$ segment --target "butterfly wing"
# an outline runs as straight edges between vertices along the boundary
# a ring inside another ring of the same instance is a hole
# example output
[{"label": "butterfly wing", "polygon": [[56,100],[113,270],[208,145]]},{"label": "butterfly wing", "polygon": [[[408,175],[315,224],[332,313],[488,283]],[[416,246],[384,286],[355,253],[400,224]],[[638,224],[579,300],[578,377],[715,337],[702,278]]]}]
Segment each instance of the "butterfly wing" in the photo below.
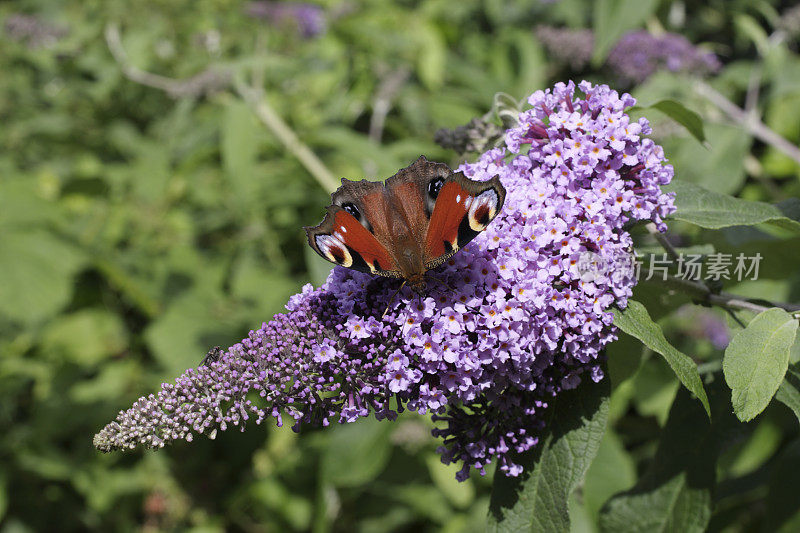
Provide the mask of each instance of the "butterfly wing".
[{"label": "butterfly wing", "polygon": [[[372,232],[372,224],[382,224],[382,218],[374,213],[376,204],[380,206],[379,199],[384,185],[373,182],[352,182],[344,179],[342,187],[332,195],[333,204],[327,208],[327,214],[318,226],[305,228],[310,246],[321,256],[332,263],[364,272],[390,277],[401,277],[400,273],[391,254]],[[365,198],[373,205],[371,223],[367,218],[367,211],[364,206]],[[349,204],[351,212],[341,206]]]},{"label": "butterfly wing", "polygon": [[322,257],[335,264],[374,274],[390,277],[403,277],[416,283],[426,270],[440,265],[481,232],[499,213],[505,198],[505,190],[497,177],[485,182],[474,181],[459,173],[453,173],[446,164],[427,161],[423,156],[384,182],[342,180],[342,185],[332,196],[332,203],[322,223],[315,227],[306,228],[309,244]]},{"label": "butterfly wing", "polygon": [[459,172],[453,174],[446,179],[436,197],[425,239],[425,267],[431,269],[443,263],[485,229],[500,211],[504,202],[506,192],[497,176],[486,182],[471,180]]}]

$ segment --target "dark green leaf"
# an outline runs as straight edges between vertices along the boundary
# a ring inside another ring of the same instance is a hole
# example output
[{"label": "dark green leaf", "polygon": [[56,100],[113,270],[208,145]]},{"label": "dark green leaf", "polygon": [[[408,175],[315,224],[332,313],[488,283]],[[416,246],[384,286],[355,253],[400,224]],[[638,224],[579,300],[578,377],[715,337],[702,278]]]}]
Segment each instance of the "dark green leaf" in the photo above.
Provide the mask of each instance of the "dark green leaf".
[{"label": "dark green leaf", "polygon": [[800,423],[800,369],[796,364],[789,367],[783,381],[780,385],[775,395],[776,399],[783,403],[792,410]]},{"label": "dark green leaf", "polygon": [[682,125],[701,143],[705,141],[705,134],[701,117],[695,112],[687,108],[682,104],[674,100],[668,99],[664,99],[648,107],[656,109],[664,113],[677,122]]},{"label": "dark green leaf", "polygon": [[42,344],[43,349],[52,357],[64,358],[81,365],[90,366],[95,365],[105,358],[121,352],[128,346],[128,332],[119,316],[102,309],[84,309],[61,317],[53,322],[46,330],[43,335]]},{"label": "dark green leaf", "polygon": [[765,409],[783,380],[788,368],[790,349],[793,345],[799,322],[781,308],[771,308],[757,315],[746,327],[735,334],[726,349],[723,364],[725,378],[732,391],[732,403],[737,417],[743,421],[751,420]]},{"label": "dark green leaf", "polygon": [[637,478],[635,462],[632,457],[626,450],[620,439],[614,431],[609,429],[605,434],[596,457],[587,472],[582,494],[584,503],[587,511],[596,523],[601,506],[614,494],[631,488],[635,483]]},{"label": "dark green leaf", "polygon": [[259,183],[256,171],[259,137],[262,132],[249,106],[242,102],[231,102],[226,107],[223,121],[221,127],[221,152],[223,167],[237,199],[241,202],[252,202],[257,199],[255,192]]},{"label": "dark green leaf", "polygon": [[662,355],[685,387],[697,396],[710,417],[710,409],[707,397],[698,373],[696,364],[685,354],[677,350],[666,340],[660,327],[652,321],[645,307],[640,303],[634,300],[628,300],[628,307],[623,311],[615,310],[614,324],[630,335],[637,338],[648,347]]},{"label": "dark green leaf", "polygon": [[74,275],[85,263],[85,258],[79,250],[48,232],[43,230],[33,231],[11,231],[0,234],[0,308],[0,313],[16,321],[31,323],[44,319],[55,313],[67,303],[72,293],[72,280]]},{"label": "dark green leaf", "polygon": [[583,479],[587,469],[596,455],[605,430],[608,412],[609,383],[607,379],[597,384],[585,378],[581,385],[572,391],[565,391],[554,402],[547,427],[547,433],[541,437],[538,445],[519,459],[525,471],[517,478],[507,477],[498,471],[495,476],[490,509],[488,530],[498,532],[515,531],[568,531],[570,523],[567,504],[570,495]]},{"label": "dark green leaf", "polygon": [[740,190],[746,178],[746,173],[744,164],[752,143],[752,137],[737,127],[710,123],[704,130],[707,140],[706,144],[701,144],[687,137],[673,137],[665,140],[664,148],[675,171],[681,181],[690,182],[721,194],[733,194]]},{"label": "dark green leaf", "polygon": [[680,180],[674,180],[663,190],[676,192],[676,204],[677,210],[671,217],[675,219],[682,220],[705,228],[714,229],[740,225],[753,225],[763,223],[768,223],[775,226],[800,232],[800,223],[785,216],[779,207],[766,203],[745,200],[707,190],[697,185]]},{"label": "dark green leaf", "polygon": [[[617,533],[638,532],[704,532],[711,515],[711,495],[715,480],[715,468],[717,449],[717,435],[705,413],[682,388],[678,393],[661,436],[658,449],[649,469],[642,477],[634,488],[611,499],[600,512],[600,531]],[[719,410],[715,409],[715,425],[725,418],[725,408]],[[724,396],[724,391],[719,391],[717,397]]]},{"label": "dark green leaf", "polygon": [[800,493],[797,489],[797,473],[800,469],[800,440],[795,440],[784,449],[771,468],[768,490],[765,531],[779,531],[784,532],[797,531],[800,526]]},{"label": "dark green leaf", "polygon": [[322,482],[338,487],[357,487],[372,480],[383,471],[391,453],[390,433],[393,428],[391,424],[385,421],[381,422],[371,419],[363,419],[356,422],[330,428],[331,434],[328,441],[328,445],[322,457],[321,474]]}]

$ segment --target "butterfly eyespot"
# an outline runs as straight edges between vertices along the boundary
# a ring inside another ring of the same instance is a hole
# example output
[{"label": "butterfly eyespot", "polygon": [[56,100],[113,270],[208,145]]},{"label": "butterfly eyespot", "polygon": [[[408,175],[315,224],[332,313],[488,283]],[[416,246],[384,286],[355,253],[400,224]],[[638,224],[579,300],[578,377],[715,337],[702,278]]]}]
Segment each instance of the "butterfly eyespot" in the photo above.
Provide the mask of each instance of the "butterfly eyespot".
[{"label": "butterfly eyespot", "polygon": [[351,215],[355,218],[360,221],[361,217],[361,213],[356,205],[350,202],[342,203],[342,208]]},{"label": "butterfly eyespot", "polygon": [[436,199],[438,196],[444,183],[444,179],[440,177],[436,178],[429,182],[428,187],[428,194],[432,199]]},{"label": "butterfly eyespot", "polygon": [[471,204],[469,210],[469,225],[472,230],[478,232],[482,231],[495,216],[497,212],[497,207],[499,203],[499,198],[495,189],[488,189],[476,197]]},{"label": "butterfly eyespot", "polygon": [[340,239],[333,235],[323,235],[316,236],[316,242],[317,246],[326,259],[334,263],[345,267],[349,267],[353,265],[353,259],[345,244]]}]

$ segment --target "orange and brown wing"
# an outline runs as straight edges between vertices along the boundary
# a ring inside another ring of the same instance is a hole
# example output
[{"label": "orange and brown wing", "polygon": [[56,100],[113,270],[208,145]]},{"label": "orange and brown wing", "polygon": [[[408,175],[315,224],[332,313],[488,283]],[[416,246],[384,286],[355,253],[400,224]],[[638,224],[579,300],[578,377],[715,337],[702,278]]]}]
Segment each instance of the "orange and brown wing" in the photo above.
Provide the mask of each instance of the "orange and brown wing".
[{"label": "orange and brown wing", "polygon": [[335,264],[369,273],[398,278],[400,274],[390,254],[368,229],[363,226],[355,217],[338,205],[331,205],[321,224],[312,228],[306,228],[309,245],[322,257]]},{"label": "orange and brown wing", "polygon": [[436,198],[426,235],[426,267],[431,269],[445,261],[487,227],[501,210],[505,197],[505,190],[497,177],[485,182],[472,180],[457,172],[447,179]]}]

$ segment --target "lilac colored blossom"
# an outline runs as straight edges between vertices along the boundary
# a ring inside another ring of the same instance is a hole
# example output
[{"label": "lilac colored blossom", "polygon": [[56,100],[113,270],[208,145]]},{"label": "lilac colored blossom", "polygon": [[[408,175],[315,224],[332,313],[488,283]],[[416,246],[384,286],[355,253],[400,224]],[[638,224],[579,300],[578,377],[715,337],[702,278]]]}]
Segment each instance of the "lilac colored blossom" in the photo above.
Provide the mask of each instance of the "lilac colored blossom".
[{"label": "lilac colored blossom", "polygon": [[[658,71],[687,72],[699,75],[703,75],[717,72],[722,65],[714,54],[697,48],[683,36],[675,33],[666,33],[657,36],[643,30],[625,33],[610,51],[606,63],[611,72],[624,83],[641,83]],[[554,59],[576,70],[586,67],[591,60],[594,50],[594,35],[591,30],[579,29],[557,28],[546,26],[539,26],[535,31],[537,37]]]},{"label": "lilac colored blossom", "polygon": [[307,39],[317,36],[325,32],[327,24],[324,12],[320,6],[308,3],[302,3],[266,1],[258,1],[247,4],[246,11],[250,16],[266,20],[276,26],[285,26],[290,25],[295,27],[300,35]]},{"label": "lilac colored blossom", "polygon": [[[585,82],[580,84],[581,98],[572,82],[532,94],[516,126],[505,133],[505,146],[486,151],[477,162],[462,165],[460,171],[479,181],[498,175],[508,192],[503,210],[486,231],[429,276],[427,297],[418,296],[405,286],[392,301],[400,281],[335,267],[322,289],[307,287],[289,300],[286,314],[278,315],[206,367],[189,370],[158,393],[141,399],[95,436],[95,445],[102,450],[164,445],[167,441],[237,425],[287,414],[300,423],[350,422],[364,416],[393,419],[403,408],[430,415],[439,424],[433,434],[442,438],[442,461],[462,463],[456,478],[465,480],[473,467],[482,473],[493,460],[506,475],[518,475],[522,469],[512,458],[538,444],[548,407],[561,390],[575,388],[583,379],[602,380],[603,348],[615,339],[611,306],[624,307],[636,280],[629,263],[633,241],[624,228],[635,221],[653,221],[663,230],[663,217],[674,211],[673,198],[659,189],[674,176],[661,148],[646,137],[651,131],[646,119],[631,121],[624,110],[635,103],[631,96]],[[596,270],[587,276],[587,265]]]},{"label": "lilac colored blossom", "polygon": [[628,33],[621,38],[611,51],[607,60],[608,65],[623,79],[635,83],[640,83],[659,70],[667,70],[671,72],[692,72],[702,74],[715,73],[721,66],[715,55],[709,52],[704,52],[696,48],[682,35],[671,33],[655,36],[643,30]]}]

